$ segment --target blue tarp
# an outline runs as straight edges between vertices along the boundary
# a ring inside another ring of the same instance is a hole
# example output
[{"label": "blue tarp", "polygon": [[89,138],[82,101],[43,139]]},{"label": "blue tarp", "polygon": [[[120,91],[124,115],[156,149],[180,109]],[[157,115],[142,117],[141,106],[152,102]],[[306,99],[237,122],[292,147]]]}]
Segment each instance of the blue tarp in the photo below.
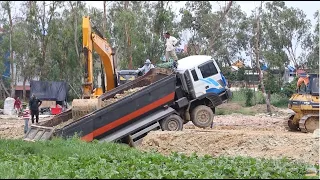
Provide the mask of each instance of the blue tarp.
[{"label": "blue tarp", "polygon": [[268,67],[267,66],[263,64],[262,66],[261,64],[261,70],[266,70]]},{"label": "blue tarp", "polygon": [[287,67],[291,73],[292,72],[296,69],[295,68],[289,65]]},{"label": "blue tarp", "polygon": [[67,83],[62,81],[31,81],[30,84],[30,94],[34,94],[37,98],[41,100],[58,101],[62,101],[66,100],[68,88]]}]

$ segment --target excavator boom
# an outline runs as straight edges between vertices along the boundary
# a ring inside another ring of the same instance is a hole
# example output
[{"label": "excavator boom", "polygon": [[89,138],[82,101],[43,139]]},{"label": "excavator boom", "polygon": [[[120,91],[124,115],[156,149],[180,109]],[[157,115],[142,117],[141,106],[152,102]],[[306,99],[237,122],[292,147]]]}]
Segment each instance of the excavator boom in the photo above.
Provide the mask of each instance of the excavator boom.
[{"label": "excavator boom", "polygon": [[[73,118],[81,117],[81,116],[100,108],[99,96],[105,93],[103,89],[109,91],[115,88],[117,84],[117,77],[115,72],[115,68],[114,64],[113,59],[114,54],[110,45],[105,38],[102,37],[101,33],[95,31],[93,27],[91,26],[90,17],[86,16],[82,20],[83,42],[83,46],[85,69],[85,74],[83,88],[83,94],[82,99],[74,99],[72,103],[72,112]],[[94,88],[93,63],[93,53],[94,49],[98,54],[103,66],[103,71],[106,78],[105,88],[100,87],[102,86],[98,78],[98,87]]]},{"label": "excavator boom", "polygon": [[91,26],[90,18],[88,16],[84,16],[82,24],[83,34],[83,48],[85,60],[85,82],[83,85],[83,94],[84,98],[95,98],[105,92],[98,91],[93,94],[92,95],[94,78],[93,77],[93,58],[92,54],[94,49],[99,55],[104,69],[103,69],[106,74],[106,79],[107,83],[105,89],[108,91],[116,87],[116,82],[117,82],[113,60],[113,55],[112,49],[110,45],[105,38],[101,37],[99,34],[94,32]]}]

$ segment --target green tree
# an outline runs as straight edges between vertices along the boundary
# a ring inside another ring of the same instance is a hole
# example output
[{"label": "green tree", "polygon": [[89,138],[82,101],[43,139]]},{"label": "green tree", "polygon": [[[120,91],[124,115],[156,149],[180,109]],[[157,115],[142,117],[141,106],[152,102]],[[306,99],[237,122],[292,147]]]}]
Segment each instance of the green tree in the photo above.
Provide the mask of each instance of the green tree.
[{"label": "green tree", "polygon": [[265,5],[265,9],[262,14],[262,21],[263,37],[266,37],[262,44],[262,48],[264,52],[264,57],[268,62],[277,66],[281,66],[283,67],[286,62],[291,61],[297,68],[299,64],[299,59],[297,53],[296,54],[297,48],[301,47],[301,43],[307,34],[307,33],[311,26],[310,20],[306,19],[306,15],[301,9],[286,6],[284,1],[274,1],[272,2],[267,2]]}]

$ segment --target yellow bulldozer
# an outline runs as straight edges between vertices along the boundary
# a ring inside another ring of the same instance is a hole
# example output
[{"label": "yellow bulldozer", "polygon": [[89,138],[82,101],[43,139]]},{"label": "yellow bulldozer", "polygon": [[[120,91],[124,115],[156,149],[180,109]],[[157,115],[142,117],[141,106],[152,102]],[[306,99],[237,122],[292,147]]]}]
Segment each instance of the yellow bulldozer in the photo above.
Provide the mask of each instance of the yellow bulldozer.
[{"label": "yellow bulldozer", "polygon": [[307,73],[300,76],[297,82],[297,87],[296,91],[289,100],[288,108],[294,111],[294,113],[290,115],[289,119],[287,123],[287,128],[292,131],[311,132],[311,134],[314,130],[319,129],[319,74],[311,73]]}]

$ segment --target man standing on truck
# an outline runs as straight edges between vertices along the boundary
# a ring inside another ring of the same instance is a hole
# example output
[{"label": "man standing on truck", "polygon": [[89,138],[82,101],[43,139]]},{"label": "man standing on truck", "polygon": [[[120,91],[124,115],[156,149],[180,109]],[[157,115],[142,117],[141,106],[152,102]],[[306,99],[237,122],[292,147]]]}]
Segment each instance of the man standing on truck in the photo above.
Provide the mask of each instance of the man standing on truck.
[{"label": "man standing on truck", "polygon": [[144,66],[140,68],[138,68],[138,75],[139,73],[140,72],[144,75],[145,74],[151,69],[156,68],[154,66],[148,58],[145,62]]},{"label": "man standing on truck", "polygon": [[176,63],[178,60],[178,58],[175,51],[175,45],[176,45],[178,41],[175,37],[171,36],[169,32],[165,33],[164,35],[166,39],[166,54],[165,52],[166,61],[169,62],[169,58],[171,57]]},{"label": "man standing on truck", "polygon": [[42,101],[37,98],[36,97],[33,93],[32,96],[29,102],[29,106],[31,111],[31,116],[32,124],[34,124],[34,116],[36,116],[36,123],[40,122],[39,121],[39,107],[42,103]]}]

